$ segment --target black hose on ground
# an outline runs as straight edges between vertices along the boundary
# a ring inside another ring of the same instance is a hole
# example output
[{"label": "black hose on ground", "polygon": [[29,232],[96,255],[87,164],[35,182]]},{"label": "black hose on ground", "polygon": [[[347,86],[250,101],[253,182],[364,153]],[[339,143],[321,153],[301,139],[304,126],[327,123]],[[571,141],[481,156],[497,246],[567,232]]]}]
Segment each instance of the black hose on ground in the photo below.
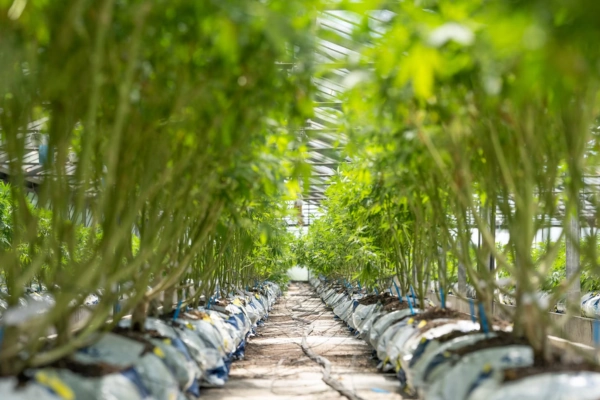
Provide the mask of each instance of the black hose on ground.
[{"label": "black hose on ground", "polygon": [[331,363],[327,358],[320,356],[310,349],[307,342],[307,336],[312,332],[313,328],[312,326],[308,327],[303,336],[301,347],[304,353],[313,361],[321,365],[323,374],[322,381],[345,397],[350,400],[364,400],[363,398],[357,395],[344,386],[343,384],[331,377]]}]

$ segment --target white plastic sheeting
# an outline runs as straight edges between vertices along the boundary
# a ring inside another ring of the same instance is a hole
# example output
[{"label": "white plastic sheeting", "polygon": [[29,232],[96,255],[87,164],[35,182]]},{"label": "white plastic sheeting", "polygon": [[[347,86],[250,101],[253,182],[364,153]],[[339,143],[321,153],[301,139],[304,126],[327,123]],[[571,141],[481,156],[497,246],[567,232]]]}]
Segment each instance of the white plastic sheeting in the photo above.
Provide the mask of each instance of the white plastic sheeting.
[{"label": "white plastic sheeting", "polygon": [[468,400],[503,400],[508,399],[531,400],[595,400],[600,399],[600,372],[583,372],[561,373],[545,373],[528,377],[524,379],[506,383],[500,386],[495,382],[490,381],[472,392]]},{"label": "white plastic sheeting", "polygon": [[449,363],[445,364],[445,370],[424,392],[424,397],[430,400],[450,400],[465,399],[480,377],[498,377],[491,375],[482,375],[482,373],[487,374],[492,371],[500,371],[504,369],[529,366],[533,364],[533,349],[528,346],[516,345],[483,349],[463,356],[455,363],[451,364]]},{"label": "white plastic sheeting", "polygon": [[[551,400],[600,399],[600,372],[545,373],[528,376],[516,381],[504,382],[504,370],[533,366],[534,355],[532,347],[522,344],[512,344],[498,345],[498,330],[511,331],[510,327],[491,326],[491,332],[482,332],[479,323],[468,320],[441,317],[425,320],[412,317],[410,309],[386,312],[380,303],[365,305],[354,303],[363,296],[352,289],[342,290],[340,285],[330,284],[313,276],[311,282],[325,303],[331,306],[336,314],[372,346],[384,370],[395,369],[402,385],[424,400],[498,400],[502,399]],[[583,297],[582,308],[587,304],[589,316],[600,316],[600,297],[594,294]],[[497,344],[475,346],[465,353],[465,348],[489,339]],[[543,301],[547,296],[540,294],[539,300]]]},{"label": "white plastic sheeting", "polygon": [[[252,292],[239,292],[204,308],[179,310],[178,317],[167,320],[148,317],[145,322],[145,331],[126,336],[116,333],[99,334],[94,343],[70,356],[75,363],[92,366],[105,365],[107,369],[105,376],[83,376],[74,368],[69,369],[54,367],[26,370],[26,376],[32,376],[31,380],[17,389],[15,379],[0,379],[0,399],[74,400],[182,400],[198,398],[201,386],[222,386],[227,378],[231,361],[242,358],[247,338],[252,335],[258,324],[267,317],[281,291],[277,285],[267,282]],[[48,295],[34,293],[21,300],[19,306],[7,311],[4,316],[5,323],[19,324],[44,312],[55,301]],[[126,329],[131,326],[131,320],[121,320],[119,326]]]}]

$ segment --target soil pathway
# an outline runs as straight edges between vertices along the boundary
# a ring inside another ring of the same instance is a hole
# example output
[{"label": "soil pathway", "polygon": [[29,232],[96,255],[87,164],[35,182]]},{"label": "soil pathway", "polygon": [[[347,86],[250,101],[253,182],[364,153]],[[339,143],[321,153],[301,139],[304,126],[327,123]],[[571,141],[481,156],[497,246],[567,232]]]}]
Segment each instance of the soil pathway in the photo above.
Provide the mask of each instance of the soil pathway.
[{"label": "soil pathway", "polygon": [[334,319],[333,313],[327,309],[308,283],[292,283],[284,297],[279,299],[264,326],[258,328],[258,335],[250,339],[247,346],[245,359],[234,363],[232,369],[230,378],[224,388],[203,390],[201,398],[226,400],[249,399],[325,399],[346,399],[322,381],[322,371],[320,366],[305,355],[300,345],[305,334],[312,326],[312,331],[307,337],[308,346],[318,355],[326,358],[332,363],[331,376],[342,384],[352,393],[362,399],[378,399],[401,400],[398,381],[393,375],[379,373],[376,368],[376,361],[371,359],[371,348],[363,341],[353,337],[343,322]]}]

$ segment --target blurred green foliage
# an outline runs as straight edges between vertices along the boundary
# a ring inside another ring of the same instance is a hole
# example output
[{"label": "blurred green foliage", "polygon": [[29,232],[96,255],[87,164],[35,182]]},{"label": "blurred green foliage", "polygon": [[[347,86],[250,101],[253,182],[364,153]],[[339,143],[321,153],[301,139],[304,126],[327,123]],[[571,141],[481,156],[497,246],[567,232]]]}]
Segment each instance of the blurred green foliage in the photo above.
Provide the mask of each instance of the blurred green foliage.
[{"label": "blurred green foliage", "polygon": [[[271,277],[281,278],[290,261],[287,250],[288,237],[281,223],[293,183],[305,174],[297,131],[311,114],[313,30],[316,1],[270,1],[96,0],[13,0],[0,2],[0,125],[2,150],[7,156],[9,185],[1,194],[3,244],[0,261],[8,305],[15,308],[30,282],[39,281],[56,300],[51,310],[34,321],[6,327],[0,353],[0,373],[17,373],[26,367],[45,364],[66,355],[88,342],[97,331],[109,329],[125,314],[132,313],[136,328],[142,327],[148,305],[165,292],[164,312],[172,309],[170,292],[184,293],[191,279],[196,290],[189,302],[199,301],[201,295],[212,295],[216,287],[241,287]],[[42,172],[35,209],[28,204],[27,154],[44,139],[48,142],[48,156]],[[73,333],[70,320],[90,293],[102,293],[90,319],[80,331]],[[51,347],[41,347],[50,327],[58,333]],[[118,315],[111,316],[118,300],[122,302]]]}]

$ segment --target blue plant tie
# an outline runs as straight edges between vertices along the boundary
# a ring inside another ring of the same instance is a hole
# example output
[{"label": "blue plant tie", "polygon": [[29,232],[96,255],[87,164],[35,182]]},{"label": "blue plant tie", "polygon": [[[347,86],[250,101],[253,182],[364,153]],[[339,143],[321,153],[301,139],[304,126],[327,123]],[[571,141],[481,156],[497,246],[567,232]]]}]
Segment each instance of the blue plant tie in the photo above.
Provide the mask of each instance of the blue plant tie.
[{"label": "blue plant tie", "polygon": [[598,347],[600,347],[600,320],[596,319],[594,319],[593,329],[594,333],[593,337],[595,346]]},{"label": "blue plant tie", "polygon": [[416,297],[412,284],[410,287],[413,299],[413,306],[416,306]]},{"label": "blue plant tie", "polygon": [[207,305],[207,309],[210,309],[213,298],[211,297],[210,297]]},{"label": "blue plant tie", "polygon": [[443,287],[440,286],[440,292],[441,304],[441,308],[444,309],[445,307],[445,297]]},{"label": "blue plant tie", "polygon": [[394,284],[395,288],[399,301],[402,302],[402,296],[400,292],[398,287],[394,281]]},{"label": "blue plant tie", "polygon": [[357,281],[358,286],[359,290],[363,290],[362,289],[361,285],[359,281]]},{"label": "blue plant tie", "polygon": [[177,307],[174,313],[173,320],[174,321],[178,319],[180,312],[181,306],[183,301],[181,298],[178,302]]},{"label": "blue plant tie", "polygon": [[471,316],[472,322],[476,322],[474,306],[474,302],[473,299],[469,299],[470,310],[470,314]]},{"label": "blue plant tie", "polygon": [[375,286],[374,290],[377,296],[379,295],[379,292],[377,288]]},{"label": "blue plant tie", "polygon": [[483,329],[485,334],[487,334],[489,333],[489,329],[488,325],[487,320],[482,302],[479,302],[479,312]]},{"label": "blue plant tie", "polygon": [[408,295],[406,296],[407,298],[407,302],[409,306],[411,312],[411,316],[412,315],[416,314],[414,312],[413,306],[410,302],[409,297],[408,299]]}]

